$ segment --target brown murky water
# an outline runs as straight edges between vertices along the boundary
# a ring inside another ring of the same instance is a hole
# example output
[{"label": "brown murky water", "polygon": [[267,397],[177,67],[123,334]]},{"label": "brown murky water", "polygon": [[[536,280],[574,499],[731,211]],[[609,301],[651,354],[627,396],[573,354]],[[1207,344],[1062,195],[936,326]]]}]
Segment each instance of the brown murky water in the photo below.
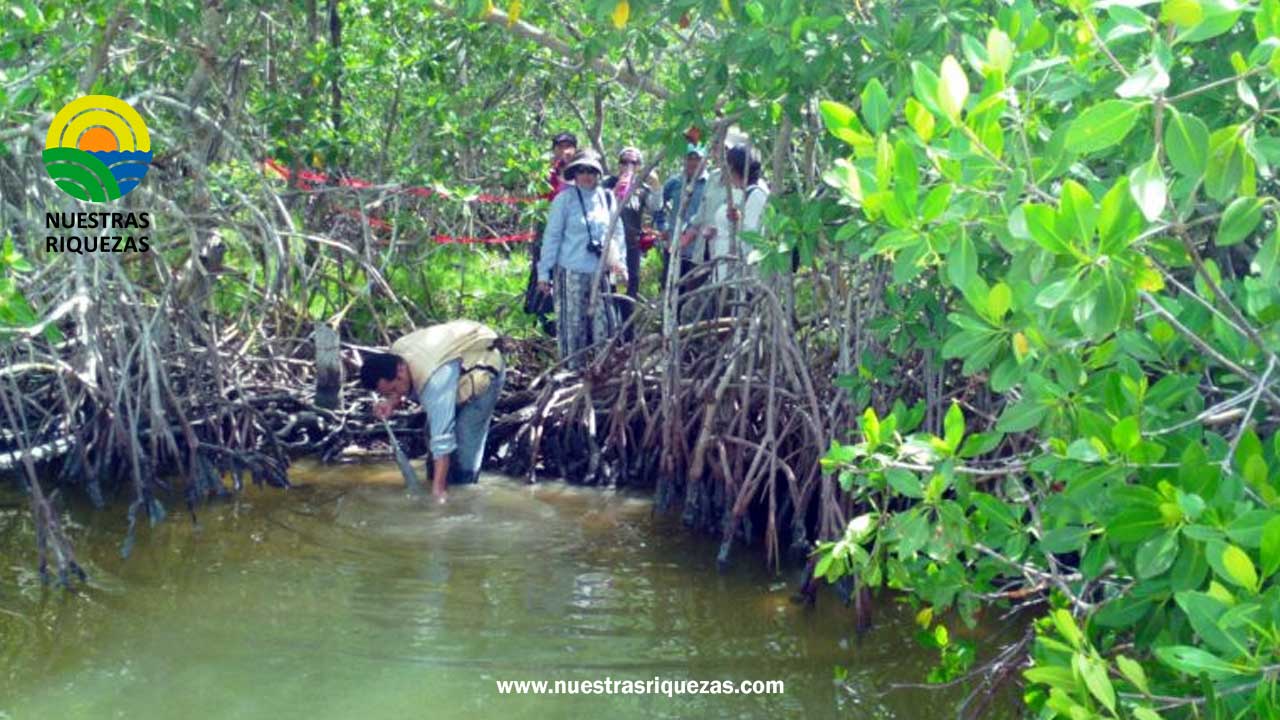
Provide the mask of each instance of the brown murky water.
[{"label": "brown murky water", "polygon": [[[772,576],[752,551],[741,550],[729,573],[715,572],[715,546],[684,531],[675,518],[652,517],[648,498],[552,483],[532,486],[489,475],[477,486],[454,488],[445,507],[407,498],[393,463],[296,467],[297,488],[287,491],[252,489],[233,501],[204,508],[196,525],[176,511],[156,528],[142,528],[131,559],[119,559],[124,511],[74,511],[71,531],[92,578],[91,586],[73,594],[42,588],[34,573],[29,519],[19,496],[0,494],[0,720],[100,718],[368,718],[751,717],[939,718],[953,716],[960,690],[890,689],[891,682],[921,682],[935,655],[917,646],[908,608],[880,606],[873,631],[857,641],[850,613],[829,593],[812,609],[791,604],[794,576]],[[498,680],[651,680],[784,680],[785,693],[768,695],[502,695]],[[978,650],[987,655],[1001,638],[994,630]]]}]

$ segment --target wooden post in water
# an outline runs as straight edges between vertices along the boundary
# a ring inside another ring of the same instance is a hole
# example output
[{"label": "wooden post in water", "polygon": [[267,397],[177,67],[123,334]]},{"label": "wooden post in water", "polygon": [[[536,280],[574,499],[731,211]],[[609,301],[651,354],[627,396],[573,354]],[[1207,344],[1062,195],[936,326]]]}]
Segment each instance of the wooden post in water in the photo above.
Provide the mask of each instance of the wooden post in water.
[{"label": "wooden post in water", "polygon": [[343,378],[339,336],[331,327],[323,323],[316,323],[314,331],[316,374],[316,406],[333,410],[340,409],[341,403],[340,391]]}]

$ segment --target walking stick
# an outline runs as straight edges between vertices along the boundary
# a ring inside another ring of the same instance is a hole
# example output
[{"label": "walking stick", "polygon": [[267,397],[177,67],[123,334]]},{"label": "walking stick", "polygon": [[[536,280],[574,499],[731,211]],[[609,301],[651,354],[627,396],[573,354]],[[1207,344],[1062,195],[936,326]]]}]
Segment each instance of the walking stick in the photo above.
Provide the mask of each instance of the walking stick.
[{"label": "walking stick", "polygon": [[405,481],[406,488],[412,495],[421,495],[424,489],[413,468],[391,429],[386,419],[382,419],[382,423],[387,433],[390,444],[394,450],[396,462]]}]

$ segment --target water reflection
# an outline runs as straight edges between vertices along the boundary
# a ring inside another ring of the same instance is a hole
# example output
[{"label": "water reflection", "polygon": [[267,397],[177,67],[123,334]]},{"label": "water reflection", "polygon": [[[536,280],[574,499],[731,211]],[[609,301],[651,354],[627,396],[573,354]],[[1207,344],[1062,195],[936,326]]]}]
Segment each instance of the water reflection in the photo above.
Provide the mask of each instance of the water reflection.
[{"label": "water reflection", "polygon": [[[914,645],[910,613],[884,607],[872,634],[856,643],[851,615],[829,596],[811,610],[788,602],[792,586],[765,572],[752,552],[741,552],[732,573],[716,574],[714,543],[692,538],[673,519],[653,518],[646,498],[552,484],[531,487],[498,477],[452,491],[445,507],[406,497],[394,464],[302,467],[295,474],[300,487],[287,492],[252,490],[233,502],[206,508],[195,525],[176,517],[141,534],[131,560],[120,561],[121,512],[76,512],[75,538],[95,581],[79,598],[33,588],[22,567],[30,564],[21,511],[0,515],[0,636],[0,712],[15,718],[447,718],[497,715],[544,718],[596,712],[615,717],[791,717],[919,718],[949,716],[958,695],[915,691],[884,692],[890,682],[921,680],[931,658]],[[786,680],[782,696],[502,696],[494,680],[641,680],[663,679]],[[847,688],[832,682],[837,665],[850,668]]]}]

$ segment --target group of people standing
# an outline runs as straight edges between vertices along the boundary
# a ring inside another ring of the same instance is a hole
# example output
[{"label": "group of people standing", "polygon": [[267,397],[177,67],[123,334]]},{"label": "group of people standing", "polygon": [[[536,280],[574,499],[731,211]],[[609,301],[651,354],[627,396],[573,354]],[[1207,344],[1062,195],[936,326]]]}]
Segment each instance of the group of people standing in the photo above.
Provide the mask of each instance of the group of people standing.
[{"label": "group of people standing", "polygon": [[[645,212],[651,215],[667,263],[678,260],[678,279],[687,293],[709,280],[720,283],[751,272],[744,232],[759,232],[770,190],[761,178],[761,159],[744,134],[731,129],[714,149],[711,163],[694,130],[685,135],[688,143],[682,169],[660,186],[656,173],[642,179],[643,155],[636,147],[626,147],[617,155],[617,172],[606,178],[602,160],[595,151],[579,148],[575,135],[563,132],[553,138],[549,196],[552,200],[540,241],[534,249],[530,292],[526,296],[526,311],[543,315],[549,297],[557,318],[556,334],[561,358],[570,369],[583,367],[585,349],[615,336],[623,327],[630,336],[629,320],[639,291]],[[625,296],[605,298],[614,284],[626,287]],[[593,283],[598,283],[597,301],[592,305]],[[709,263],[711,271],[698,271]]]},{"label": "group of people standing", "polygon": [[[574,135],[565,132],[552,139],[553,165],[549,179],[551,203],[539,246],[534,247],[532,281],[525,309],[542,312],[549,297],[556,313],[560,357],[570,369],[584,366],[586,349],[615,337],[630,317],[639,288],[645,213],[649,214],[660,237],[668,263],[678,261],[677,276],[689,291],[710,279],[720,283],[751,272],[742,233],[759,231],[769,191],[761,180],[759,157],[742,134],[731,131],[715,149],[710,168],[706,149],[691,135],[682,170],[660,186],[654,173],[642,178],[643,155],[637,148],[625,147],[617,156],[618,171],[605,179],[605,167],[597,153],[579,149]],[[364,352],[360,372],[360,385],[382,397],[373,409],[375,416],[386,420],[409,398],[426,410],[433,496],[444,502],[448,486],[475,482],[479,474],[490,424],[507,373],[497,333],[476,321],[456,320],[413,331],[393,343],[387,352]],[[610,293],[614,283],[625,286],[625,293]]]},{"label": "group of people standing", "polygon": [[[603,180],[604,169],[596,153],[576,150],[576,138],[567,133],[557,136],[552,146],[557,158],[551,180],[553,197],[546,221],[535,266],[538,294],[553,296],[558,325],[557,334],[561,356],[574,368],[580,365],[581,351],[595,342],[613,336],[630,315],[632,308],[603,297],[613,283],[626,286],[629,299],[638,293],[641,255],[639,246],[643,212],[661,211],[661,193],[655,182],[639,183],[639,171],[643,158],[639,150],[627,147],[619,155],[619,172]],[[599,282],[595,312],[590,312],[593,282]],[[618,222],[613,222],[614,209],[619,207]]]}]

